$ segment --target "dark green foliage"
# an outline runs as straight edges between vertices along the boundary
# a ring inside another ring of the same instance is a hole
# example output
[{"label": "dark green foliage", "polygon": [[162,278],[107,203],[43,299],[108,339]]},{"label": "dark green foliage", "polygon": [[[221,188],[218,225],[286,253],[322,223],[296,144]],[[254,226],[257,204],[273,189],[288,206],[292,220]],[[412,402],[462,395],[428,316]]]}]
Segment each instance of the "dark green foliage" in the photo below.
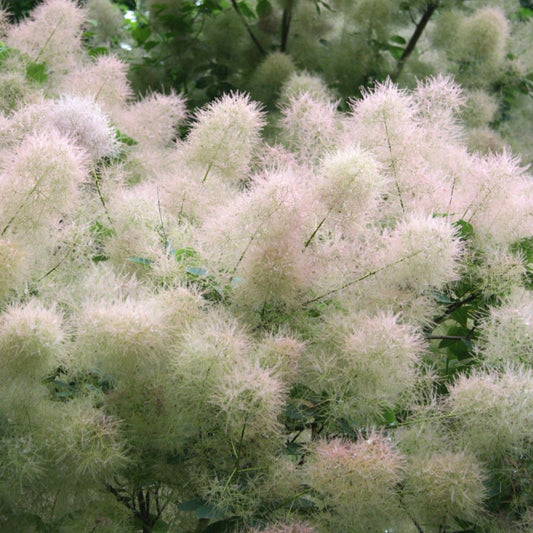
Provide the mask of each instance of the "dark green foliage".
[{"label": "dark green foliage", "polygon": [[9,17],[11,22],[16,22],[26,16],[31,12],[33,8],[40,4],[44,0],[4,0],[2,3],[9,13]]}]

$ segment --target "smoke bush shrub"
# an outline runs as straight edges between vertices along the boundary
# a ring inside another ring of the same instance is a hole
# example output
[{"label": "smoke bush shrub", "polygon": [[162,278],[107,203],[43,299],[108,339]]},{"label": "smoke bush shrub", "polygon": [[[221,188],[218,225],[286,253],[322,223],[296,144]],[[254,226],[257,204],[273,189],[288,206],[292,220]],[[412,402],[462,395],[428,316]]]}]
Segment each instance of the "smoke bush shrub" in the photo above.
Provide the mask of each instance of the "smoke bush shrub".
[{"label": "smoke bush shrub", "polygon": [[[6,99],[0,127],[0,376],[0,529],[8,531],[87,531],[384,532],[427,533],[521,531],[531,523],[532,413],[533,180],[516,155],[507,152],[483,154],[468,147],[461,115],[475,90],[465,92],[448,76],[429,78],[407,92],[390,81],[375,85],[341,111],[321,80],[293,71],[285,56],[276,56],[263,72],[282,64],[271,88],[282,96],[279,111],[268,114],[245,93],[228,93],[194,112],[182,137],[178,130],[188,119],[183,95],[152,93],[133,103],[124,63],[114,56],[87,58],[76,48],[79,35],[57,26],[57,40],[21,42],[19,32],[50,33],[50,15],[59,10],[79,25],[84,12],[66,0],[45,2],[30,20],[7,30],[10,56],[26,58],[41,45],[45,77],[27,76],[13,60],[0,64],[3,74],[20,77],[20,100]],[[371,21],[377,9],[387,13],[393,2],[357,2],[353,12]],[[466,118],[480,127],[493,117],[494,103],[486,94],[483,107]],[[482,16],[487,29],[500,20],[498,12],[485,10],[465,18],[465,25]],[[490,55],[503,62],[499,40]],[[373,30],[386,35],[386,17]],[[269,119],[268,142],[260,133]],[[467,37],[482,43],[484,33]],[[310,23],[312,12],[297,14]]]}]

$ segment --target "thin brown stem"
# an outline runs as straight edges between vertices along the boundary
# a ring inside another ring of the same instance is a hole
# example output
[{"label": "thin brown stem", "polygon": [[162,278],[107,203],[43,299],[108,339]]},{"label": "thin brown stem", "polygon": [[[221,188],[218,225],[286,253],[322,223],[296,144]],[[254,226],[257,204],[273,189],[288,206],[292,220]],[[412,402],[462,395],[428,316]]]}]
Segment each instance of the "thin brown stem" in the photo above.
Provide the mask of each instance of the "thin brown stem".
[{"label": "thin brown stem", "polygon": [[435,0],[427,3],[425,10],[402,54],[391,77],[392,81],[396,81],[400,75],[404,67],[407,60],[414,50],[430,19],[439,6],[441,0]]},{"label": "thin brown stem", "polygon": [[33,194],[38,188],[42,180],[42,177],[37,180],[28,194],[21,204],[19,206],[12,217],[11,217],[6,226],[5,226],[0,234],[2,237],[7,231],[13,222],[25,206],[28,201]]},{"label": "thin brown stem", "polygon": [[117,501],[118,501],[124,505],[135,513],[136,509],[135,510],[134,500],[131,500],[130,498],[123,495],[114,487],[110,484],[106,485],[107,490],[113,494]]},{"label": "thin brown stem", "polygon": [[326,220],[329,214],[329,212],[319,223],[310,236],[306,241],[304,245],[304,249],[308,247]]},{"label": "thin brown stem", "polygon": [[292,17],[293,2],[289,2],[287,6],[284,9],[282,15],[281,35],[281,39],[280,48],[281,52],[286,52],[289,33]]},{"label": "thin brown stem", "polygon": [[37,55],[33,61],[35,63],[37,63],[41,56],[44,50],[49,43],[56,32],[59,26],[63,21],[65,17],[63,15],[58,21],[56,25],[49,35],[45,42],[39,51]]},{"label": "thin brown stem", "polygon": [[386,269],[396,265],[417,255],[424,250],[418,250],[418,251],[376,269],[370,271],[356,279],[345,283],[342,285],[305,302],[302,304],[305,306],[330,296],[347,288],[372,276]]},{"label": "thin brown stem", "polygon": [[440,323],[455,311],[464,305],[476,299],[480,295],[477,293],[473,293],[463,299],[456,301],[449,305],[444,313],[438,317],[434,318],[432,323],[438,324]]},{"label": "thin brown stem", "polygon": [[36,282],[38,283],[47,277],[59,268],[64,261],[68,258],[72,251],[72,249],[69,249],[65,255],[51,268],[43,275],[39,278],[38,278]]},{"label": "thin brown stem", "polygon": [[93,167],[92,172],[95,182],[95,184],[100,201],[103,207],[109,222],[112,227],[113,223],[112,220],[109,214],[105,200],[100,186],[100,178],[96,170]]},{"label": "thin brown stem", "polygon": [[236,1],[237,0],[231,0],[231,3],[234,9],[239,16],[242,22],[250,37],[262,55],[265,56],[268,54],[257,38],[253,32],[245,17],[242,13]]},{"label": "thin brown stem", "polygon": [[410,512],[407,506],[403,500],[401,493],[400,494],[400,504],[415,527],[418,533],[424,533],[424,531],[420,525],[414,517]]},{"label": "thin brown stem", "polygon": [[387,141],[388,148],[391,158],[391,166],[394,176],[395,183],[402,212],[405,212],[405,209],[402,197],[402,193],[398,179],[398,175],[396,166],[396,162],[394,158],[390,137],[389,131],[388,129],[387,118],[383,110],[383,120]]}]

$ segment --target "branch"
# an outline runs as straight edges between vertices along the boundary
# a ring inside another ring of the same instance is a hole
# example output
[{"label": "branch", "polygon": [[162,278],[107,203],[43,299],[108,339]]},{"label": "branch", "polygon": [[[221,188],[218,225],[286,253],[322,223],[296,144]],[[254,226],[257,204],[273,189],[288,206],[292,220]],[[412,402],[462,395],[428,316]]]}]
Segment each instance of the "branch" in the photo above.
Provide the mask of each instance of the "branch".
[{"label": "branch", "polygon": [[267,53],[257,38],[254,34],[251,28],[246,19],[242,13],[236,1],[237,0],[231,0],[231,4],[241,19],[242,22],[250,36],[252,40],[262,55],[266,57]]},{"label": "branch", "polygon": [[100,178],[99,174],[95,168],[94,167],[90,170],[94,178],[96,187],[100,201],[103,207],[109,222],[112,227],[113,223],[108,211],[106,203],[100,186]]},{"label": "branch", "polygon": [[67,251],[67,252],[62,258],[59,262],[58,262],[43,275],[35,281],[38,283],[47,277],[59,268],[64,261],[66,260],[73,250],[72,251],[72,248]]},{"label": "branch", "polygon": [[424,531],[420,525],[414,517],[413,517],[404,501],[402,492],[401,492],[404,488],[403,484],[400,484],[400,485],[399,500],[401,506],[404,510],[409,518],[413,523],[418,533],[424,533]]},{"label": "branch", "polygon": [[144,495],[142,491],[142,489],[140,489],[137,495],[137,499],[139,504],[140,514],[144,516],[148,515],[147,511],[147,507],[145,501]]},{"label": "branch", "polygon": [[330,296],[366,279],[386,269],[394,266],[417,255],[424,250],[419,250],[383,266],[370,271],[369,271],[360,277],[356,279],[347,282],[340,286],[318,296],[304,302],[302,305],[305,306]]},{"label": "branch", "polygon": [[480,295],[474,292],[467,297],[461,300],[456,301],[449,305],[443,314],[438,317],[434,318],[433,321],[435,324],[439,324],[451,314],[458,309],[464,305],[476,299]]},{"label": "branch", "polygon": [[282,18],[281,37],[281,41],[280,48],[281,52],[286,52],[289,32],[291,22],[292,18],[292,3],[283,10]]},{"label": "branch", "polygon": [[319,230],[326,220],[331,210],[330,210],[326,216],[322,219],[314,230],[311,235],[306,241],[304,245],[304,249],[308,247]]},{"label": "branch", "polygon": [[391,77],[393,81],[397,80],[401,73],[407,60],[414,50],[418,41],[432,16],[439,6],[441,0],[434,0],[426,3],[426,8],[411,37],[402,55],[398,61],[394,72]]},{"label": "branch", "polygon": [[429,335],[425,337],[428,340],[468,340],[470,339],[466,336],[443,335],[442,335]]},{"label": "branch", "polygon": [[125,505],[127,508],[131,510],[136,514],[135,507],[131,500],[127,497],[120,494],[116,488],[109,484],[106,484],[106,488],[114,495],[117,500],[118,501]]}]

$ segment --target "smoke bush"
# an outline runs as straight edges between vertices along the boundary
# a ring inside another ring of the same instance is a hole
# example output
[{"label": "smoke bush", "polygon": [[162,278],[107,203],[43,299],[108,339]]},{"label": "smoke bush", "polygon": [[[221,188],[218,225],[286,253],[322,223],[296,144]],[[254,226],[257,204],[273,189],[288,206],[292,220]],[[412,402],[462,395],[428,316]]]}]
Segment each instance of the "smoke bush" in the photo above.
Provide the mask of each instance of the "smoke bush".
[{"label": "smoke bush", "polygon": [[[532,326],[533,182],[517,156],[508,151],[480,153],[468,146],[462,114],[470,124],[483,129],[496,115],[494,100],[477,89],[464,90],[448,76],[429,77],[410,91],[384,81],[343,107],[321,80],[295,68],[283,53],[269,55],[249,86],[261,93],[263,77],[281,99],[280,112],[268,115],[245,93],[229,93],[196,110],[186,131],[185,97],[171,91],[132,101],[124,63],[114,56],[82,57],[78,34],[84,13],[72,1],[50,0],[19,26],[7,28],[8,43],[25,65],[17,70],[13,60],[0,65],[13,92],[0,92],[6,115],[0,117],[0,376],[0,529],[14,530],[125,531],[374,532],[427,532],[519,530],[531,522],[533,499],[530,494],[533,432]],[[507,29],[498,10],[485,8],[435,32],[455,32],[458,48],[445,52],[465,63],[462,46],[478,50],[495,72],[504,64]],[[339,2],[347,8],[343,31],[347,42],[359,39],[357,21],[372,25],[374,38],[387,35],[394,2]],[[314,6],[300,2],[294,13],[302,27],[316,27]],[[21,74],[31,62],[44,62],[50,76],[39,83]],[[292,2],[279,1],[268,16],[279,18]],[[109,4],[91,1],[88,7],[104,16]],[[306,35],[294,47],[319,46]],[[260,133],[269,118],[268,143]],[[224,43],[228,54],[243,43]]]}]

